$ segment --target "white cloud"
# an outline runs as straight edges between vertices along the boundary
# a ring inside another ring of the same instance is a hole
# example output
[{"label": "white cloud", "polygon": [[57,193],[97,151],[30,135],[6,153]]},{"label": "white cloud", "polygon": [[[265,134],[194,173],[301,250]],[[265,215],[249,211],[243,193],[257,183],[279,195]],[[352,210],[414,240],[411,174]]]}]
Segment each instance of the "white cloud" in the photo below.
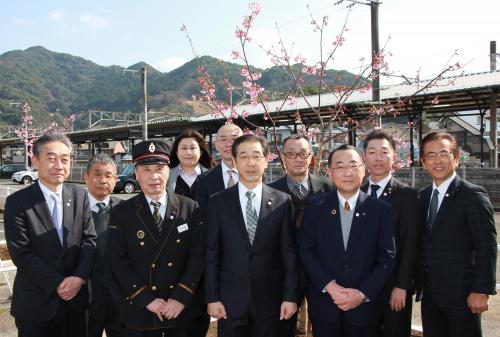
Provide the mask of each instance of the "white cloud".
[{"label": "white cloud", "polygon": [[163,72],[167,72],[177,68],[189,61],[184,58],[180,57],[169,57],[171,58],[166,58],[159,61],[155,62],[152,66],[156,69]]},{"label": "white cloud", "polygon": [[68,13],[66,10],[62,9],[58,9],[54,10],[51,10],[48,15],[50,20],[57,22],[63,21],[63,20],[67,19],[68,15]]},{"label": "white cloud", "polygon": [[35,24],[37,20],[25,18],[13,18],[12,22],[13,22],[14,25],[23,26],[30,26]]},{"label": "white cloud", "polygon": [[79,21],[85,24],[89,27],[93,29],[99,29],[106,28],[109,24],[109,19],[107,18],[87,13],[85,14],[84,14],[79,17]]}]

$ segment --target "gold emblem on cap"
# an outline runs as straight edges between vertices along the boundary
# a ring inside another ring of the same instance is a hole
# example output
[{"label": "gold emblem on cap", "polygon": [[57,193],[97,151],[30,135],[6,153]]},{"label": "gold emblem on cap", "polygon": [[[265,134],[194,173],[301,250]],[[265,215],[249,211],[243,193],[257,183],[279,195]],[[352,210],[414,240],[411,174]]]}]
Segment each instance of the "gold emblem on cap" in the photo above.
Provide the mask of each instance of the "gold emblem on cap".
[{"label": "gold emblem on cap", "polygon": [[154,143],[150,143],[149,147],[149,151],[152,153],[156,152],[155,151],[155,147]]},{"label": "gold emblem on cap", "polygon": [[137,234],[137,238],[142,239],[145,237],[145,232],[141,230],[138,230],[136,236]]}]

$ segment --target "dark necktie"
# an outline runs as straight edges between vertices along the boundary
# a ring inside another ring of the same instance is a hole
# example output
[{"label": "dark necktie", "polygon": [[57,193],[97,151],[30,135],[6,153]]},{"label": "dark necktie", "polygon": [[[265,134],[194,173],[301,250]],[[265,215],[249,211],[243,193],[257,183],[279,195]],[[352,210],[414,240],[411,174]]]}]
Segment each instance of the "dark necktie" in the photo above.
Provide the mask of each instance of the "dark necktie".
[{"label": "dark necktie", "polygon": [[372,185],[371,186],[371,193],[370,195],[375,198],[378,198],[377,193],[377,192],[380,187],[379,185],[374,184]]},{"label": "dark necktie", "polygon": [[227,184],[227,188],[229,188],[235,185],[235,180],[233,175],[235,172],[235,171],[231,169],[230,168],[227,172],[229,176],[228,182]]},{"label": "dark necktie", "polygon": [[301,183],[296,183],[295,185],[294,192],[295,196],[300,200],[301,200],[305,199],[305,195],[303,191],[303,187]]},{"label": "dark necktie", "polygon": [[161,203],[159,202],[152,201],[151,200],[150,205],[152,205],[154,209],[153,214],[153,218],[157,226],[159,231],[161,231],[162,227],[162,224],[163,220],[160,214],[160,209]]},{"label": "dark necktie", "polygon": [[98,212],[97,212],[98,214],[102,212],[106,207],[106,204],[102,202],[98,202],[100,203],[96,203],[96,205],[98,208]]},{"label": "dark necktie", "polygon": [[251,244],[253,244],[254,239],[256,231],[256,229],[258,221],[258,216],[255,208],[253,205],[252,199],[255,197],[255,193],[252,191],[247,191],[246,194],[247,199],[246,206],[246,218],[247,230],[249,238]]},{"label": "dark necktie", "polygon": [[428,227],[431,228],[434,224],[435,219],[438,211],[438,199],[439,191],[436,189],[434,189],[432,195],[429,206],[429,211],[427,223]]}]

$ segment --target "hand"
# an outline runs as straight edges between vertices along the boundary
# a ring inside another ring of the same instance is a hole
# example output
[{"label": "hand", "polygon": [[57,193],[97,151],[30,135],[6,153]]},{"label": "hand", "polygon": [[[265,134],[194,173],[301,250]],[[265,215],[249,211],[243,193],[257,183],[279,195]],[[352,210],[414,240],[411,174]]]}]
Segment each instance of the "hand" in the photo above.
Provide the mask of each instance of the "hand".
[{"label": "hand", "polygon": [[181,313],[185,306],[180,302],[174,299],[168,299],[166,303],[163,307],[161,311],[163,316],[168,320],[177,318],[180,313]]},{"label": "hand", "polygon": [[160,321],[163,321],[162,311],[166,305],[167,304],[163,299],[157,298],[156,299],[146,306],[147,310],[148,310],[153,313],[155,313]]},{"label": "hand", "polygon": [[293,302],[289,302],[286,301],[282,302],[280,310],[280,320],[287,320],[291,318],[294,315],[298,308],[297,309],[297,304]]},{"label": "hand", "polygon": [[346,296],[338,300],[335,300],[335,303],[341,310],[346,311],[354,309],[359,306],[362,302],[362,297],[360,291],[356,289],[349,288],[345,288],[344,287],[343,292]]},{"label": "hand", "polygon": [[326,290],[327,292],[331,297],[334,302],[338,300],[340,300],[346,297],[345,288],[341,286],[334,281],[332,281],[326,286]]},{"label": "hand", "polygon": [[224,305],[219,301],[217,302],[213,302],[208,304],[207,309],[207,313],[212,317],[216,319],[227,319],[227,314]]},{"label": "hand", "polygon": [[73,299],[80,290],[84,282],[84,280],[78,277],[73,276],[69,276],[64,279],[58,287],[57,290],[58,295],[64,300],[67,301]]},{"label": "hand", "polygon": [[406,307],[406,297],[407,293],[405,289],[394,287],[391,293],[389,304],[390,304],[391,310],[398,312],[402,310]]},{"label": "hand", "polygon": [[468,306],[471,310],[471,312],[475,314],[479,314],[484,312],[488,310],[488,295],[471,292],[467,298],[467,302]]}]

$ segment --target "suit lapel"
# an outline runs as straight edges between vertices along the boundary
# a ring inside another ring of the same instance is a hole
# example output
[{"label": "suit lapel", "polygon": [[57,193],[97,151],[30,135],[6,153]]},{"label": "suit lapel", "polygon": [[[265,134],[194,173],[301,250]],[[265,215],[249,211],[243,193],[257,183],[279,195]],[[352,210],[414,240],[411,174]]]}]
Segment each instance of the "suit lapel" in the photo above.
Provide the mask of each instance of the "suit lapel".
[{"label": "suit lapel", "polygon": [[326,237],[331,237],[334,241],[331,245],[336,248],[338,252],[336,255],[341,257],[345,257],[346,252],[344,248],[340,216],[339,199],[336,191],[333,192],[330,192],[325,201],[325,206],[328,208],[324,210],[328,213],[326,213],[326,218],[332,221],[327,223],[330,231],[331,231],[331,235],[326,235]]},{"label": "suit lapel", "polygon": [[309,174],[309,195],[312,195],[322,192],[323,184],[316,176]]},{"label": "suit lapel", "polygon": [[63,223],[62,221],[63,229],[63,240],[64,248],[66,248],[68,239],[70,235],[70,231],[78,230],[73,227],[74,220],[73,204],[74,202],[72,192],[69,187],[65,184],[63,184],[62,196],[63,210]]},{"label": "suit lapel", "polygon": [[367,194],[361,191],[360,191],[356,205],[353,215],[349,237],[346,252],[346,259],[348,259],[354,250],[355,247],[363,228],[365,221],[366,213],[364,212],[365,206],[365,202],[367,198]]},{"label": "suit lapel", "polygon": [[135,200],[136,212],[137,218],[139,219],[140,223],[151,237],[154,243],[158,245],[158,238],[159,232],[157,227],[155,223],[144,193],[139,194]]},{"label": "suit lapel", "polygon": [[215,178],[216,176],[216,186],[218,186],[216,190],[219,191],[221,191],[225,189],[224,178],[223,180],[222,164],[219,164],[219,165],[216,170],[217,170],[216,173]]},{"label": "suit lapel", "polygon": [[262,197],[260,209],[259,218],[257,225],[256,232],[253,243],[255,244],[259,237],[264,235],[260,233],[265,230],[265,221],[267,217],[273,208],[274,194],[271,188],[263,184],[262,191]]},{"label": "suit lapel", "polygon": [[[437,213],[436,218],[432,227],[432,231],[438,226],[442,217],[446,212],[462,185],[462,181],[457,175],[451,183],[448,188],[444,196],[440,206]],[[428,205],[430,201],[426,203]]]},{"label": "suit lapel", "polygon": [[34,191],[34,209],[39,218],[42,225],[46,229],[49,234],[49,236],[54,243],[55,246],[62,248],[61,243],[58,236],[57,231],[52,221],[51,211],[49,210],[47,202],[39,185],[38,182],[34,184],[33,183],[32,187]]},{"label": "suit lapel", "polygon": [[175,222],[178,215],[180,211],[179,204],[180,203],[178,197],[173,193],[168,193],[167,196],[168,200],[167,207],[163,221],[162,228],[161,232],[158,233],[158,240],[161,244],[161,250],[165,245],[165,244],[173,230],[175,230]]},{"label": "suit lapel", "polygon": [[250,242],[248,237],[248,233],[246,227],[245,221],[242,213],[241,204],[239,196],[239,191],[238,184],[235,185],[227,189],[227,198],[228,196],[227,204],[232,215],[235,220],[234,223],[239,229],[242,235],[244,236],[246,244],[249,248]]},{"label": "suit lapel", "polygon": [[397,188],[397,184],[393,177],[392,176],[386,185],[379,198],[380,199],[388,202],[392,199],[393,195],[393,194]]}]

